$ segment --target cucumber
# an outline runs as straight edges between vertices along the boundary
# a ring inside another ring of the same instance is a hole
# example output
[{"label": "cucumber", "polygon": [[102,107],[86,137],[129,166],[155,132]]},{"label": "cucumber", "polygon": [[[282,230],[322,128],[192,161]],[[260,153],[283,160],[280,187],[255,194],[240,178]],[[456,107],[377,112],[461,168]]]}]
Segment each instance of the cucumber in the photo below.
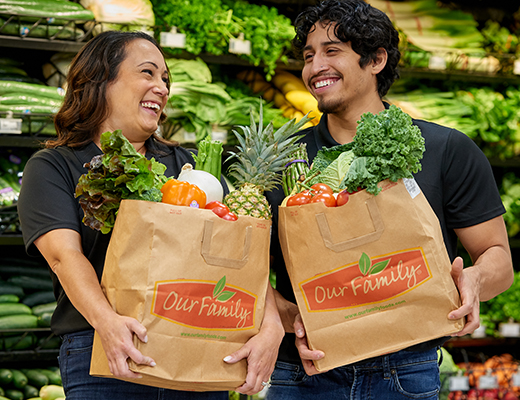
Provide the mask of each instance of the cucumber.
[{"label": "cucumber", "polygon": [[30,96],[28,95],[24,95],[9,93],[11,94],[1,95],[0,98],[0,102],[5,105],[25,105],[34,104],[45,105],[49,106],[60,107],[63,101],[54,100],[50,98]]},{"label": "cucumber", "polygon": [[6,389],[5,392],[5,394],[9,399],[14,400],[24,400],[24,394],[21,390],[13,389]]},{"label": "cucumber", "polygon": [[[49,380],[49,384],[58,385],[62,385],[62,379],[60,374],[52,371],[53,370],[47,369],[38,369],[39,372],[47,376],[48,380]],[[58,337],[54,337],[56,338],[62,340]]]},{"label": "cucumber", "polygon": [[35,2],[33,1],[25,1],[21,0],[11,1],[2,0],[0,3],[0,12],[7,14],[14,14],[22,16],[50,18],[51,17],[64,21],[72,19],[85,20],[93,20],[94,16],[93,12],[74,2],[70,1],[63,1],[59,0],[53,1],[48,0]]},{"label": "cucumber", "polygon": [[32,385],[37,387],[41,387],[49,384],[49,378],[44,374],[35,369],[21,369],[21,370],[26,376],[28,380],[28,385]]},{"label": "cucumber", "polygon": [[39,266],[19,265],[14,263],[9,265],[0,265],[0,275],[12,276],[15,275],[32,276],[44,278],[49,278],[50,274],[48,268],[44,266]]},{"label": "cucumber", "polygon": [[32,333],[26,333],[22,335],[10,336],[0,339],[0,349],[5,350],[21,350],[26,349],[31,347],[35,344],[37,340],[36,336]]},{"label": "cucumber", "polygon": [[29,307],[33,307],[42,304],[46,304],[55,301],[54,291],[38,291],[24,297],[21,302]]},{"label": "cucumber", "polygon": [[50,327],[51,325],[51,321],[53,313],[45,312],[38,316],[38,326],[41,327]]},{"label": "cucumber", "polygon": [[26,376],[21,371],[16,369],[12,369],[13,376],[13,380],[12,382],[14,387],[18,389],[23,389],[24,386],[28,384],[28,380]]},{"label": "cucumber", "polygon": [[4,316],[15,315],[21,315],[25,314],[30,315],[33,313],[31,308],[24,304],[20,303],[0,303],[0,317]]},{"label": "cucumber", "polygon": [[0,369],[0,385],[6,385],[12,382],[13,378],[13,374],[12,374],[11,370],[5,368],[1,368],[3,369]]},{"label": "cucumber", "polygon": [[12,294],[16,295],[20,297],[23,297],[25,293],[23,289],[19,286],[11,284],[6,282],[0,281],[0,294]]},{"label": "cucumber", "polygon": [[27,399],[37,397],[39,396],[39,389],[29,384],[23,388],[24,399]]},{"label": "cucumber", "polygon": [[64,94],[65,94],[63,90],[55,87],[52,87],[41,84],[35,84],[22,82],[12,81],[0,81],[0,94],[13,93],[19,93],[17,94],[25,93],[27,94],[53,98],[57,100],[63,100]]},{"label": "cucumber", "polygon": [[0,330],[17,329],[29,329],[38,327],[38,317],[35,315],[11,315],[7,316],[0,317]]},{"label": "cucumber", "polygon": [[[62,339],[58,336],[51,336],[53,337],[49,337],[41,338],[39,339],[37,345],[38,349],[59,349],[61,345],[62,341]],[[50,383],[54,383],[56,382],[52,382]]]},{"label": "cucumber", "polygon": [[53,290],[53,284],[49,275],[47,278],[41,278],[29,276],[20,275],[18,276],[12,276],[7,279],[7,282],[18,286],[24,289],[47,290]]},{"label": "cucumber", "polygon": [[0,303],[18,303],[20,299],[17,295],[13,294],[0,294]]},{"label": "cucumber", "polygon": [[50,303],[44,304],[42,304],[32,307],[32,313],[37,316],[40,316],[46,313],[53,313],[56,308],[57,304],[57,302],[55,301]]}]

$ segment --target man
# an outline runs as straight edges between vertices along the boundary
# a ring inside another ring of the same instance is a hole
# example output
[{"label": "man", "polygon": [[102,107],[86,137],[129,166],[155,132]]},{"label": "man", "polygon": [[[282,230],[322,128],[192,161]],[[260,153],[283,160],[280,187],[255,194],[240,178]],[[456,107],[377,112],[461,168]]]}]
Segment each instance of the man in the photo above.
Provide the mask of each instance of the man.
[{"label": "man", "polygon": [[[507,289],[513,281],[513,271],[507,235],[502,216],[504,210],[489,163],[478,147],[463,133],[424,121],[414,120],[424,136],[426,150],[421,162],[422,170],[414,176],[440,221],[444,239],[452,263],[452,275],[461,295],[462,306],[446,317],[456,319],[466,317],[466,325],[455,336],[469,334],[479,326],[479,302],[488,300]],[[304,141],[311,161],[319,149],[349,142],[354,138],[358,121],[364,112],[378,113],[388,106],[382,99],[398,75],[396,69],[399,61],[398,34],[385,14],[361,0],[327,0],[304,11],[296,20],[296,36],[292,43],[304,60],[302,78],[308,89],[318,101],[318,108],[324,113],[319,125],[306,130]],[[437,400],[440,387],[437,350],[448,338],[443,338],[423,343],[404,350],[334,369],[320,374],[314,367],[312,361],[326,356],[322,351],[309,349],[277,238],[277,208],[284,197],[281,189],[267,194],[274,212],[273,224],[273,266],[277,274],[277,302],[287,333],[280,348],[277,365],[267,399],[376,399],[387,400],[416,398]],[[474,264],[463,269],[463,260],[456,256],[457,238],[471,255]],[[383,332],[392,326],[381,326]]]}]

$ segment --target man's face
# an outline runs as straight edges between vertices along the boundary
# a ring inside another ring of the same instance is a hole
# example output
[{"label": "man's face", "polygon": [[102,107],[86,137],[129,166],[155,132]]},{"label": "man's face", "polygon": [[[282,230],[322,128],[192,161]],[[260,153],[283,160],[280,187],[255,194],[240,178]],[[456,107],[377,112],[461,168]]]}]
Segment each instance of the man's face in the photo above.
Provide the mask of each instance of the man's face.
[{"label": "man's face", "polygon": [[304,64],[302,72],[302,78],[309,91],[318,101],[318,107],[321,112],[332,114],[344,112],[368,98],[379,97],[377,91],[377,79],[370,66],[370,62],[364,69],[359,66],[360,55],[352,50],[350,42],[342,42],[334,34],[334,27],[332,23],[325,25],[318,23],[307,37],[306,45],[303,52]]}]

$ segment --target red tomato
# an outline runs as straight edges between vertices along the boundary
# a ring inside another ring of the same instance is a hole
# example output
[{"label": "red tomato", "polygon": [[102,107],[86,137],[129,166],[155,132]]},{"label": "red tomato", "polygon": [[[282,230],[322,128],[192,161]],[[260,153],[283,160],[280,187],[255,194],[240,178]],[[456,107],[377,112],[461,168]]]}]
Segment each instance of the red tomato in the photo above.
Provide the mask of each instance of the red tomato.
[{"label": "red tomato", "polygon": [[224,204],[218,201],[213,201],[209,203],[208,203],[205,208],[208,209],[212,210],[216,215],[222,218],[224,215],[230,212],[228,207]]},{"label": "red tomato", "polygon": [[205,209],[212,209],[216,207],[223,207],[227,208],[227,206],[221,202],[219,201],[212,201],[208,203],[207,203],[205,207]]},{"label": "red tomato", "polygon": [[333,190],[327,185],[323,183],[317,183],[313,185],[312,184],[311,189],[314,190],[316,194],[321,193],[328,193],[333,194]]},{"label": "red tomato", "polygon": [[292,206],[306,204],[310,201],[312,197],[309,192],[310,191],[303,191],[305,192],[298,193],[294,195],[289,198],[286,205],[288,206]]},{"label": "red tomato", "polygon": [[327,207],[335,207],[336,205],[336,200],[333,194],[329,193],[319,193],[313,197],[310,202],[311,203],[323,202]]},{"label": "red tomato", "polygon": [[336,198],[336,204],[337,206],[341,206],[347,203],[349,199],[349,194],[347,190],[346,189],[340,192],[339,192]]},{"label": "red tomato", "polygon": [[230,221],[235,221],[239,218],[238,217],[235,213],[229,211],[225,214],[221,216],[222,219]]}]

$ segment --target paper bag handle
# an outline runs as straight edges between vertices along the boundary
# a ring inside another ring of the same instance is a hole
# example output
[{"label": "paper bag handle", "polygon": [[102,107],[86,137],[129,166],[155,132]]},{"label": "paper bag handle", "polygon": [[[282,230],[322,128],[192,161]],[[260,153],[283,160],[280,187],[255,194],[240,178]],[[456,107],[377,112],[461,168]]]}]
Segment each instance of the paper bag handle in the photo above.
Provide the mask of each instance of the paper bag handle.
[{"label": "paper bag handle", "polygon": [[236,269],[240,269],[246,265],[251,247],[252,237],[252,227],[248,225],[245,229],[246,234],[245,235],[243,251],[242,257],[239,259],[234,259],[212,255],[210,254],[212,237],[213,227],[214,221],[209,220],[205,220],[202,242],[201,253],[206,263],[211,265]]},{"label": "paper bag handle", "polygon": [[316,220],[323,240],[326,247],[336,252],[341,252],[369,243],[376,241],[380,238],[384,230],[384,224],[374,197],[370,197],[365,203],[374,226],[375,231],[361,236],[337,243],[334,243],[328,222],[325,213],[320,213],[315,215]]}]

